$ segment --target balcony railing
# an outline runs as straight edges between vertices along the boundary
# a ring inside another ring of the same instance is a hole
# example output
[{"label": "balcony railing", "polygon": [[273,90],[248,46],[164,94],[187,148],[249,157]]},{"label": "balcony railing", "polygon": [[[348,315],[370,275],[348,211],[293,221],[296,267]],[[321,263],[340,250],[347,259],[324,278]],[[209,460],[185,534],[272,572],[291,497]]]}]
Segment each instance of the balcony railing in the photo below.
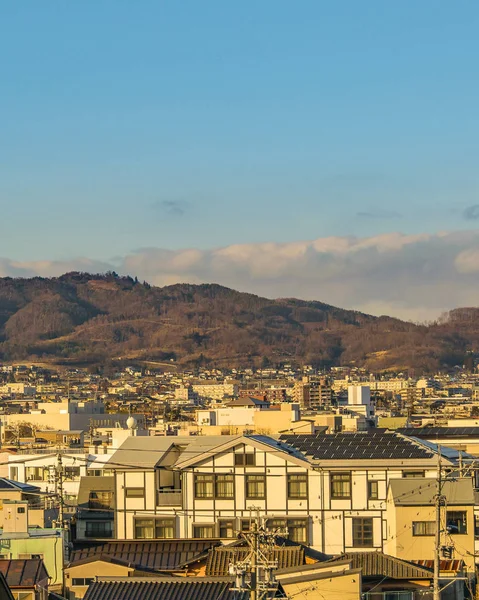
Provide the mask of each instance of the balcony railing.
[{"label": "balcony railing", "polygon": [[182,491],[179,489],[159,489],[157,495],[158,500],[157,506],[182,506]]}]

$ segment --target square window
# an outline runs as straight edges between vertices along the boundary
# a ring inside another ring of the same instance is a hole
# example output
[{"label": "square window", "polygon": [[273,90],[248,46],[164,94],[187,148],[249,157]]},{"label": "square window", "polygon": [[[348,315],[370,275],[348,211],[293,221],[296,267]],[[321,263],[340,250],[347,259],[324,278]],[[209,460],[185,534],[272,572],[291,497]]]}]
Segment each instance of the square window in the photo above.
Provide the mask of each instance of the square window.
[{"label": "square window", "polygon": [[265,475],[246,475],[245,481],[246,497],[248,499],[264,499],[266,494],[266,479]]},{"label": "square window", "polygon": [[373,518],[352,518],[353,542],[353,547],[373,547]]},{"label": "square window", "polygon": [[171,539],[175,537],[175,518],[137,518],[135,521],[135,539]]},{"label": "square window", "polygon": [[255,454],[250,452],[248,453],[236,453],[235,456],[235,466],[254,466],[255,464]]},{"label": "square window", "polygon": [[308,485],[307,474],[291,474],[287,476],[287,489],[288,499],[307,499]]},{"label": "square window", "polygon": [[412,532],[413,536],[431,536],[435,535],[436,525],[434,521],[421,521],[417,522],[412,522]]},{"label": "square window", "polygon": [[447,511],[446,520],[446,529],[448,533],[453,534],[467,534],[467,515],[466,511]]},{"label": "square window", "polygon": [[214,528],[215,528],[214,524],[205,524],[203,525],[193,525],[193,538],[214,538]]},{"label": "square window", "polygon": [[351,475],[350,471],[345,473],[333,473],[330,475],[331,495],[332,499],[351,499]]},{"label": "square window", "polygon": [[208,475],[196,474],[194,486],[195,490],[195,498],[200,499],[212,499],[214,495],[213,482],[213,475]]},{"label": "square window", "polygon": [[231,538],[235,538],[235,525],[234,518],[230,520],[219,520],[219,537],[222,539]]},{"label": "square window", "polygon": [[25,512],[25,507],[18,507],[17,509],[17,513],[22,514],[26,513]]},{"label": "square window", "polygon": [[234,499],[234,476],[231,474],[219,474],[215,476],[215,495],[217,499]]}]

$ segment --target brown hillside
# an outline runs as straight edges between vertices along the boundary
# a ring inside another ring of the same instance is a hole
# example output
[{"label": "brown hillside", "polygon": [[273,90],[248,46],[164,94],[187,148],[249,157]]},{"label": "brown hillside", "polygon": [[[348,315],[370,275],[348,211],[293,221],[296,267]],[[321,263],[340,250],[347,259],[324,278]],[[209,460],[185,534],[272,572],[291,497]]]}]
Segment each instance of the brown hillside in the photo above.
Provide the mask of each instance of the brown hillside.
[{"label": "brown hillside", "polygon": [[69,273],[58,278],[0,279],[0,359],[84,363],[101,363],[113,359],[174,360],[181,364],[196,363],[237,366],[266,364],[285,360],[322,366],[353,364],[374,370],[414,368],[420,370],[430,370],[463,362],[465,353],[476,348],[479,342],[479,309],[458,309],[438,323],[428,326],[420,326],[387,317],[376,317],[323,304],[293,299],[272,300],[232,290],[215,284],[196,285],[180,284],[159,289],[116,274],[96,275]]}]

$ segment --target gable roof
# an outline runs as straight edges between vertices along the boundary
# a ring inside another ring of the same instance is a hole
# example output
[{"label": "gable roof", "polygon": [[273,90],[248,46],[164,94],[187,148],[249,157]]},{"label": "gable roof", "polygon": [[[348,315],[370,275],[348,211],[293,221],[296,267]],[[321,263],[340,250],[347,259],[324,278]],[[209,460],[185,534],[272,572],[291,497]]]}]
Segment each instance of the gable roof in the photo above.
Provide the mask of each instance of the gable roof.
[{"label": "gable roof", "polygon": [[182,454],[184,454],[183,460],[199,455],[212,448],[231,439],[235,439],[240,436],[142,436],[138,437],[133,436],[127,438],[120,447],[111,457],[108,463],[118,468],[147,469],[153,469],[160,463],[171,450],[177,449],[181,452],[178,461],[182,460]]},{"label": "gable roof", "polygon": [[10,588],[29,588],[33,587],[40,582],[48,578],[48,574],[42,559],[28,559],[24,560],[18,559],[0,559],[0,571],[4,576]]},{"label": "gable roof", "polygon": [[433,573],[431,570],[381,552],[352,552],[343,554],[327,562],[334,563],[340,562],[346,560],[350,562],[353,569],[360,569],[363,577],[387,577],[393,579],[432,579]]},{"label": "gable roof", "polygon": [[[433,504],[438,487],[436,479],[430,478],[404,478],[402,479],[391,479],[389,483],[390,492],[392,496],[393,501],[396,506],[416,506],[429,505]],[[448,505],[474,505],[474,497],[473,482],[471,478],[464,478],[451,481],[445,481],[443,484],[443,493],[446,498]]]},{"label": "gable roof", "polygon": [[117,541],[94,543],[77,545],[71,554],[69,566],[74,566],[87,560],[108,560],[112,559],[122,564],[134,566],[136,568],[152,569],[160,571],[180,569],[184,564],[210,549],[222,543],[218,539],[201,540],[184,540],[134,541]]},{"label": "gable roof", "polygon": [[[234,562],[240,562],[246,559],[251,552],[250,548],[246,547],[214,547],[208,554],[206,564],[206,577],[228,576],[229,572],[229,565]],[[304,551],[301,546],[295,546],[291,547],[286,547],[274,548],[263,552],[268,561],[272,561],[277,562],[279,569],[304,565],[305,561]]]},{"label": "gable roof", "polygon": [[[280,452],[284,458],[306,468],[312,468],[309,462],[300,451],[292,445],[290,445],[282,440],[278,440],[268,436],[258,435],[240,435],[238,436],[229,436],[230,440],[220,440],[224,442],[216,445],[203,452],[193,456],[188,455],[184,461],[181,456],[175,465],[178,469],[189,467],[222,452],[225,452],[241,444],[249,445],[261,450],[268,452],[276,453]],[[223,438],[227,436],[220,436]]]},{"label": "gable roof", "polygon": [[339,460],[349,461],[354,460],[383,460],[388,461],[396,459],[402,460],[421,459],[431,460],[435,458],[436,454],[433,450],[419,442],[392,432],[381,430],[366,432],[342,433],[330,434],[282,434],[279,439],[285,443],[294,447],[312,461]]},{"label": "gable roof", "polygon": [[218,600],[248,600],[249,592],[238,593],[232,590],[232,583],[230,578],[221,580],[207,580],[203,578],[103,578],[90,584],[83,600],[128,600],[137,599],[160,600]]}]

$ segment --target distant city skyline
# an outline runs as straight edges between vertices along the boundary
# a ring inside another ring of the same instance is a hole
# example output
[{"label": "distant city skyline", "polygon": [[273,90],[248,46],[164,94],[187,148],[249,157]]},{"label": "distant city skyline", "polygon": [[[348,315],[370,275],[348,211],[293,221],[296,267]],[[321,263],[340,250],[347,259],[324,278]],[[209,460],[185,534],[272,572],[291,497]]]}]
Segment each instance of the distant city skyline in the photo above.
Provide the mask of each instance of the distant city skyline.
[{"label": "distant city skyline", "polygon": [[26,2],[2,5],[0,48],[5,59],[0,67],[2,122],[0,152],[0,276],[57,275],[72,268],[94,272],[112,269],[161,285],[179,282],[215,282],[270,297],[292,296],[416,320],[430,319],[455,306],[478,305],[479,239],[479,83],[477,78],[479,5],[465,0],[452,4],[444,0],[400,3],[305,0],[299,5],[281,0],[246,3],[141,0],[138,4],[88,0],[77,4]]}]

